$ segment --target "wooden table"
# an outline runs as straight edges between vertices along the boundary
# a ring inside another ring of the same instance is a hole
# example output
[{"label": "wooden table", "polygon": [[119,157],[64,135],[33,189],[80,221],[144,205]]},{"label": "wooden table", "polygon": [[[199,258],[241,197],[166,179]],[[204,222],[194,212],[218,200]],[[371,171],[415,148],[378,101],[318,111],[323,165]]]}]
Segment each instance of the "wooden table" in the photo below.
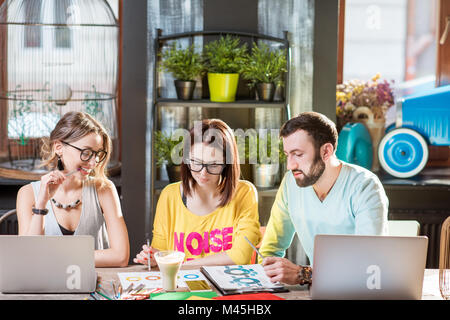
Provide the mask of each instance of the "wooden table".
[{"label": "wooden table", "polygon": [[[82,300],[88,298],[90,294],[4,294],[0,293],[0,300]],[[426,269],[425,273],[422,296],[422,300],[442,300],[439,289],[439,269]],[[133,265],[123,268],[96,268],[96,272],[101,279],[102,283],[109,289],[110,280],[115,280],[120,283],[117,273],[128,272],[147,272],[147,267],[140,265]],[[283,293],[277,293],[278,296],[288,300],[311,300],[307,286],[294,285],[296,286],[285,286],[291,291]],[[213,285],[211,287],[218,292]]]}]

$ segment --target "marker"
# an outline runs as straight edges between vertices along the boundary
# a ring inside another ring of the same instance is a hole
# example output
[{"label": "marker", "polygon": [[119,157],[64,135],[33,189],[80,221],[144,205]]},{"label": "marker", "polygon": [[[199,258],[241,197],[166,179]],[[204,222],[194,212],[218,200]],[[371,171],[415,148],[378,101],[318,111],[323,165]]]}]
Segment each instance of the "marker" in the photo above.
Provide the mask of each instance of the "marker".
[{"label": "marker", "polygon": [[264,258],[260,252],[258,250],[250,241],[245,235],[244,237],[245,239],[256,252],[261,258],[261,259],[265,259]]}]

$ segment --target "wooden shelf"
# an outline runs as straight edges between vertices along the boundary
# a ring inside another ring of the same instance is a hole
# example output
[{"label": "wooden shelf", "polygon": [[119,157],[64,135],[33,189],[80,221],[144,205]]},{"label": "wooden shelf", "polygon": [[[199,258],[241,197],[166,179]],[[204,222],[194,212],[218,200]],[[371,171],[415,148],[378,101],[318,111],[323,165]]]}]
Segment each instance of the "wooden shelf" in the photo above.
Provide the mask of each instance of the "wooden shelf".
[{"label": "wooden shelf", "polygon": [[157,99],[156,104],[157,107],[191,107],[214,108],[229,108],[233,109],[252,108],[276,108],[283,109],[287,106],[284,101],[279,101],[269,102],[253,100],[235,100],[237,101],[227,103],[223,102],[212,102],[206,99],[196,100],[189,100],[167,99]]}]

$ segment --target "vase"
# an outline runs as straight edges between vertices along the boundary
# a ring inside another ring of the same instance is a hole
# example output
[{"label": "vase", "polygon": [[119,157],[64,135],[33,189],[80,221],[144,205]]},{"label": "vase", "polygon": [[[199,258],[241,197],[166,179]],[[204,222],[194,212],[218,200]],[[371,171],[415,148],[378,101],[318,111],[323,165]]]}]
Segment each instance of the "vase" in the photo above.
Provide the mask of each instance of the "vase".
[{"label": "vase", "polygon": [[176,89],[177,97],[180,100],[192,100],[193,95],[196,85],[196,81],[192,81],[174,80],[174,84]]},{"label": "vase", "polygon": [[257,83],[256,86],[259,100],[261,101],[265,101],[269,102],[273,101],[274,96],[275,92],[275,87],[274,83]]},{"label": "vase", "polygon": [[253,165],[253,181],[256,187],[265,188],[274,187],[278,181],[279,171],[279,163],[274,164],[257,164]]},{"label": "vase", "polygon": [[364,124],[368,130],[371,137],[373,150],[373,158],[371,171],[375,172],[380,171],[380,165],[378,157],[378,148],[379,144],[385,133],[385,119],[375,119],[372,111],[367,107],[358,107],[353,113],[353,121],[360,122]]},{"label": "vase", "polygon": [[235,100],[238,85],[239,77],[238,73],[223,74],[217,73],[208,73],[208,83],[210,94],[210,100],[213,102],[234,102]]},{"label": "vase", "polygon": [[167,165],[166,168],[169,180],[170,183],[176,182],[181,180],[181,166],[179,165]]}]

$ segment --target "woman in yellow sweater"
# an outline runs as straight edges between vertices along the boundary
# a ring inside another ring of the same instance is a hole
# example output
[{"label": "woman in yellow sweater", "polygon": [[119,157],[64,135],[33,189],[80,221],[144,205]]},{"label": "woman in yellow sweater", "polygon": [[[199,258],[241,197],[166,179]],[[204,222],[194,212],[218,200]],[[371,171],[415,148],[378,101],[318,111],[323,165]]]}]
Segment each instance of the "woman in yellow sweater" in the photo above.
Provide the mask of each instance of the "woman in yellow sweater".
[{"label": "woman in yellow sweater", "polygon": [[181,164],[181,181],[167,186],[162,191],[157,205],[153,228],[153,239],[150,247],[144,245],[142,251],[134,258],[135,263],[148,264],[147,257],[151,252],[151,266],[157,265],[152,254],[157,251],[174,250],[185,252],[185,265],[197,266],[210,265],[249,264],[253,250],[243,237],[245,236],[256,245],[261,238],[258,210],[258,200],[256,188],[248,181],[239,180],[240,174],[239,156],[234,136],[227,124],[219,119],[202,120],[201,129],[194,126],[185,140],[183,160]]}]

